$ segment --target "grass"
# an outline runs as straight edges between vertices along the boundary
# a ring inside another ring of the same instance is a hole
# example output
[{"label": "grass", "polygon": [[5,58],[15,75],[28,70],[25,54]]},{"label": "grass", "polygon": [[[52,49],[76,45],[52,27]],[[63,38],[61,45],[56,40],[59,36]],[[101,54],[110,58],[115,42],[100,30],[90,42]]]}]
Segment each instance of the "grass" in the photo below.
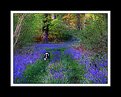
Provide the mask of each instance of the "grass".
[{"label": "grass", "polygon": [[47,64],[48,66],[48,61],[47,61],[37,60],[39,61],[35,61],[37,62],[31,65],[28,65],[26,69],[23,74],[23,78],[21,79],[19,79],[19,81],[16,82],[25,83],[36,83],[34,82],[39,83],[37,82],[43,83],[43,75],[44,77],[47,73],[46,70]]},{"label": "grass", "polygon": [[[64,55],[64,48],[60,48],[62,49],[55,49],[51,51],[50,49],[46,49],[49,50],[52,56],[51,56],[50,60],[46,61],[42,60],[37,60],[34,64],[30,65],[29,64],[23,74],[23,78],[19,79],[17,79],[16,83],[30,83],[28,84],[32,83],[37,84],[37,83],[42,84],[67,84],[78,83],[78,84],[82,82],[84,79],[84,69],[83,65],[77,64],[79,63],[72,59],[71,58],[71,57],[67,55]],[[54,57],[54,55],[52,55],[53,51],[59,51],[61,54],[60,58],[61,57],[58,61],[52,62],[52,61]]]}]

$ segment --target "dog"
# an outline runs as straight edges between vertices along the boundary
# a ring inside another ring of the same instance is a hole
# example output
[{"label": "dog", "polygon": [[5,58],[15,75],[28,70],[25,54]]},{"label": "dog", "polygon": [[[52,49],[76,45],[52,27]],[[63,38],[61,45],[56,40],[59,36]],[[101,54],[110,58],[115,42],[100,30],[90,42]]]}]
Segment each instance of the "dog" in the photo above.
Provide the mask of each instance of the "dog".
[{"label": "dog", "polygon": [[50,53],[48,52],[47,51],[44,55],[44,60],[50,59]]}]

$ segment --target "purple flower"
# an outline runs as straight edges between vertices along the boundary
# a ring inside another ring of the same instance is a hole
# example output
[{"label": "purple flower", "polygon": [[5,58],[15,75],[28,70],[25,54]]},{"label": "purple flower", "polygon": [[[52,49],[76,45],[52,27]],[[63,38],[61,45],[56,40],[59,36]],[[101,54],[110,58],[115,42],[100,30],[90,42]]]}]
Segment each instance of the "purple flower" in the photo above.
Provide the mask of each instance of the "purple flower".
[{"label": "purple flower", "polygon": [[88,70],[88,71],[85,75],[86,78],[90,80],[94,83],[106,83],[107,81],[106,82],[107,78],[107,72],[104,68],[104,70],[93,69],[95,68],[90,67]]},{"label": "purple flower", "polygon": [[[53,56],[51,63],[55,63],[56,61],[60,61],[62,57],[61,51],[55,51],[55,49],[66,48],[66,50],[64,52],[65,55],[69,55],[73,60],[78,60],[79,62],[79,64],[85,65],[85,72],[86,70],[85,78],[86,78],[94,83],[107,83],[108,72],[107,67],[108,64],[107,59],[107,55],[105,54],[103,58],[101,60],[95,59],[94,61],[97,65],[97,67],[96,67],[92,65],[90,67],[90,63],[93,63],[90,59],[91,56],[87,53],[84,53],[80,51],[68,46],[68,45],[64,43],[65,44],[35,44],[31,46],[26,47],[19,50],[15,51],[14,58],[14,81],[17,78],[22,78],[23,73],[26,68],[26,67],[28,64],[32,64],[37,61],[35,60],[41,59],[43,55],[47,50],[47,49],[51,49],[52,51],[52,58]],[[57,70],[50,69],[50,73],[52,74],[55,79],[62,79],[64,77],[63,70],[64,72],[64,68],[60,68],[57,72]]]},{"label": "purple flower", "polygon": [[64,54],[69,55],[74,59],[79,60],[81,58],[82,54],[81,52],[75,49],[71,48],[70,48],[66,50],[65,49]]},{"label": "purple flower", "polygon": [[63,73],[61,72],[55,72],[53,75],[54,78],[57,79],[62,79],[63,77]]},{"label": "purple flower", "polygon": [[107,60],[106,61],[102,61],[98,64],[102,67],[107,67],[108,63]]}]

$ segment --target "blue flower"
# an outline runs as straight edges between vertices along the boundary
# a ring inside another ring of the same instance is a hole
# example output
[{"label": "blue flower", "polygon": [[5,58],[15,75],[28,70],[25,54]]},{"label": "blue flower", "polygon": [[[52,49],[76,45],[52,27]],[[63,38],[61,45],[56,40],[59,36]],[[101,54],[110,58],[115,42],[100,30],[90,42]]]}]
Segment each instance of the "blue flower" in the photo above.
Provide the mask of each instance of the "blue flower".
[{"label": "blue flower", "polygon": [[55,72],[53,75],[54,79],[62,79],[64,76],[62,72]]},{"label": "blue flower", "polygon": [[[17,78],[22,78],[23,73],[26,68],[26,67],[28,64],[32,64],[37,61],[35,60],[41,59],[43,55],[46,51],[47,48],[53,50],[52,53],[53,58],[52,59],[51,63],[55,63],[56,61],[60,61],[62,56],[61,51],[56,51],[52,49],[58,48],[57,49],[64,47],[67,49],[64,52],[64,54],[68,55],[74,60],[78,60],[80,64],[85,65],[85,72],[86,70],[85,78],[91,81],[93,82],[91,83],[107,83],[108,72],[107,68],[108,64],[107,59],[107,55],[105,54],[102,58],[101,60],[95,59],[94,61],[97,65],[97,67],[96,67],[92,65],[89,64],[92,63],[93,65],[93,63],[90,59],[90,55],[88,53],[84,53],[73,48],[68,48],[66,44],[34,44],[34,45],[24,48],[20,50],[17,50],[14,55],[14,81]],[[55,79],[62,79],[64,76],[63,71],[65,71],[64,68],[60,68],[60,70],[56,71],[57,70],[50,69],[50,73],[52,74]],[[32,52],[27,52],[30,51]],[[28,53],[25,53],[26,52]]]}]

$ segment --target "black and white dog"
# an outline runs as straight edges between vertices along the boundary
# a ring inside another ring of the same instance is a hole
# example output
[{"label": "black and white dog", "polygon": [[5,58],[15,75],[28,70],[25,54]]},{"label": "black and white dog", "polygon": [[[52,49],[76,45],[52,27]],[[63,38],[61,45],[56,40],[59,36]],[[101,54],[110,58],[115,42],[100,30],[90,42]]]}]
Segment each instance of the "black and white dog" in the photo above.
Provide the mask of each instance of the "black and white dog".
[{"label": "black and white dog", "polygon": [[47,51],[44,55],[44,60],[50,59],[50,53],[48,52]]}]

